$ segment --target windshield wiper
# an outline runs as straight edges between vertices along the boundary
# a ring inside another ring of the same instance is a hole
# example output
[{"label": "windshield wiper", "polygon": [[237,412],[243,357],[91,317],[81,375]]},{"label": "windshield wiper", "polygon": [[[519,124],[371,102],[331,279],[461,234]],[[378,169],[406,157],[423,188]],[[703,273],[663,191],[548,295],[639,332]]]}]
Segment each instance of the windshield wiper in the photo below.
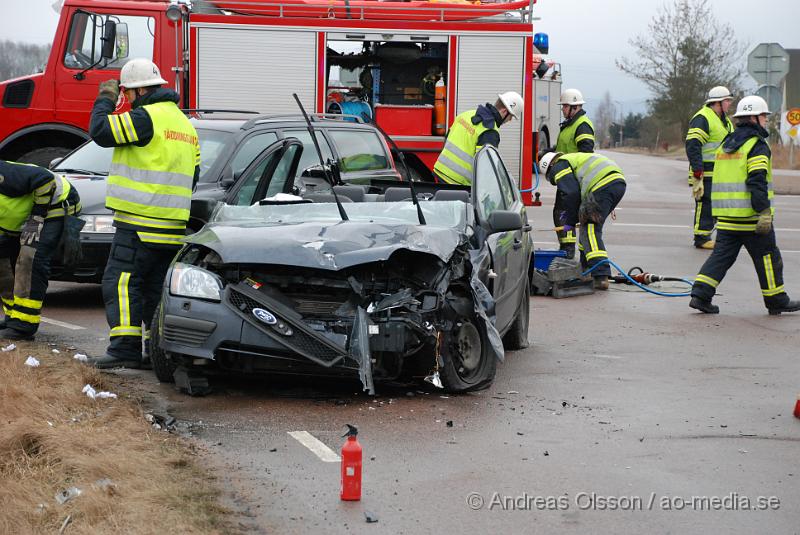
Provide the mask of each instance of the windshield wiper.
[{"label": "windshield wiper", "polygon": [[68,173],[77,174],[82,174],[100,176],[106,176],[109,174],[106,172],[101,172],[82,169],[72,168],[58,168],[51,170],[54,172]]}]

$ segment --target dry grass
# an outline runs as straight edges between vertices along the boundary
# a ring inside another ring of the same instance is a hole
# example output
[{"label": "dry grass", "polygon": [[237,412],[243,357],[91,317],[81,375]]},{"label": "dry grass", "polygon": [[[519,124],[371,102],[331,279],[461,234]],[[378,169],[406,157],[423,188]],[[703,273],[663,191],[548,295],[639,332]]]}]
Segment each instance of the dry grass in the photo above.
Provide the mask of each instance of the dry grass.
[{"label": "dry grass", "polygon": [[800,146],[794,146],[794,165],[790,167],[790,148],[785,145],[771,145],[772,155],[772,161],[773,169],[791,169],[800,170]]},{"label": "dry grass", "polygon": [[[227,533],[225,511],[217,504],[218,493],[211,478],[198,467],[192,450],[177,438],[162,431],[156,431],[144,420],[141,409],[121,395],[120,399],[90,399],[80,391],[87,382],[99,390],[108,388],[102,374],[72,360],[72,353],[55,355],[46,347],[23,343],[14,351],[0,353],[0,529],[1,534],[58,533],[66,517],[71,515],[71,521],[63,533],[114,533],[137,534],[166,533]],[[56,493],[74,485],[84,492],[61,506],[55,500]],[[105,490],[93,487],[93,483],[105,478],[111,479],[115,487]],[[24,361],[30,353],[42,362],[38,369],[25,366]]]}]

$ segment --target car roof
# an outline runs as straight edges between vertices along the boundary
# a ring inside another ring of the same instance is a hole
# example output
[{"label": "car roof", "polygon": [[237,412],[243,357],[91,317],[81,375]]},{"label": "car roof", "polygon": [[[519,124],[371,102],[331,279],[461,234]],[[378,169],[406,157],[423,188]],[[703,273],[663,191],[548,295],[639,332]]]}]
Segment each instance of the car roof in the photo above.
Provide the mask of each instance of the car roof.
[{"label": "car roof", "polygon": [[[241,118],[219,117],[211,117],[201,112],[190,119],[196,128],[219,130],[234,133],[241,131],[247,131],[255,129],[293,128],[307,128],[307,123],[301,114],[288,115],[246,115]],[[326,114],[311,114],[310,118],[314,127],[326,129],[333,126],[344,126],[348,128],[353,128],[374,131],[378,130],[372,125],[364,122],[360,119],[356,122],[347,118],[358,119],[352,116],[346,116]]]}]

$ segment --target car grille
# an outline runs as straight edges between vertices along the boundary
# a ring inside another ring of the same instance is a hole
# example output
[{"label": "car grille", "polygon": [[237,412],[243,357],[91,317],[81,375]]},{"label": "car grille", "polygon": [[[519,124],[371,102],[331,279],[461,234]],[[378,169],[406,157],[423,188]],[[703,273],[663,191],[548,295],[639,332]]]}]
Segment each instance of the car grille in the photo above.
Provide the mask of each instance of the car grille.
[{"label": "car grille", "polygon": [[189,329],[182,327],[169,326],[165,325],[162,332],[163,339],[165,342],[183,345],[190,347],[201,347],[209,337],[210,332],[205,332]]},{"label": "car grille", "polygon": [[293,295],[289,295],[297,304],[294,309],[304,317],[327,317],[336,316],[336,313],[344,302],[344,300],[316,299],[310,299]]},{"label": "car grille", "polygon": [[[309,328],[276,312],[275,306],[264,304],[241,292],[229,286],[228,291],[228,303],[246,319],[280,343],[302,355],[324,366],[330,366],[341,360],[346,354],[327,345],[315,337],[304,331]],[[281,334],[267,325],[255,321],[252,312],[254,308],[263,308],[268,307],[271,313],[279,320],[293,327],[292,336],[286,336]]]}]

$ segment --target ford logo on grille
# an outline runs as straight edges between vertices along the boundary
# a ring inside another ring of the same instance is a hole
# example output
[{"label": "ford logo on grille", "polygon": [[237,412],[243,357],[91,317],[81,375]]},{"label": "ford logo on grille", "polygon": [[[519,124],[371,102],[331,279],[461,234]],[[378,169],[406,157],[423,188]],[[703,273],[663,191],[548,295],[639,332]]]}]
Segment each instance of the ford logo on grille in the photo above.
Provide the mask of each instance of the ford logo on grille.
[{"label": "ford logo on grille", "polygon": [[252,311],[253,315],[260,321],[264,323],[269,325],[273,325],[277,323],[277,319],[273,314],[266,310],[261,308],[254,308]]}]

